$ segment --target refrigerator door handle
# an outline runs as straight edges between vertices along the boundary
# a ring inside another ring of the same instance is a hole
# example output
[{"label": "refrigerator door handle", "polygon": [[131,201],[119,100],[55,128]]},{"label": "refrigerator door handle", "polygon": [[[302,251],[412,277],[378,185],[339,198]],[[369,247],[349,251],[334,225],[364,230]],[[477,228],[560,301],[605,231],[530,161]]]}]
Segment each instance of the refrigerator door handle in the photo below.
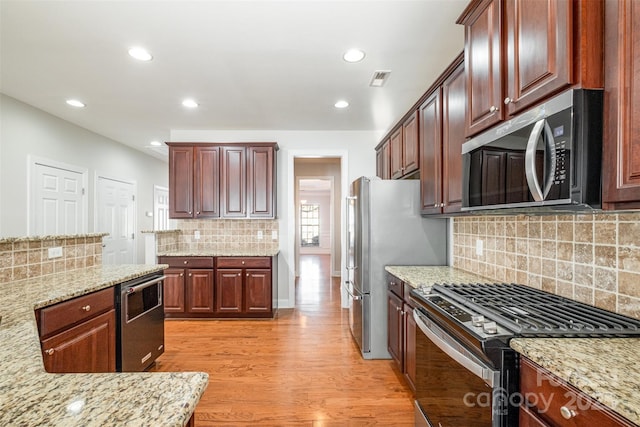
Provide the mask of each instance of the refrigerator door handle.
[{"label": "refrigerator door handle", "polygon": [[[350,296],[354,301],[361,300],[362,298],[362,296],[354,295],[354,293],[352,293],[348,285],[345,289]],[[351,281],[345,281],[345,284],[349,285],[350,283],[353,287],[353,282]]]}]

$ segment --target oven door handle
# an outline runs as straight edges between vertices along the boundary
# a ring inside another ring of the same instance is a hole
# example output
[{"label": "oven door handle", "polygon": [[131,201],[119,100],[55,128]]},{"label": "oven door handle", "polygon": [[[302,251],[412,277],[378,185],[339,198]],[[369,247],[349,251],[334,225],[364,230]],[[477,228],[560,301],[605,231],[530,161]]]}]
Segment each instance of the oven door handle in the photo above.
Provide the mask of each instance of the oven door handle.
[{"label": "oven door handle", "polygon": [[[418,309],[413,309],[414,318],[418,327],[427,337],[432,342],[450,357],[470,372],[484,381],[488,385],[493,388],[499,381],[499,371],[495,371],[480,364],[473,360],[474,356],[467,350],[463,348],[458,344],[454,342],[450,343],[441,337],[448,334],[437,326],[429,319],[422,315]],[[454,348],[455,345],[460,348]]]},{"label": "oven door handle", "polygon": [[165,279],[165,275],[155,279],[132,287],[127,289],[126,293],[128,294],[137,292],[141,290],[151,286]]}]

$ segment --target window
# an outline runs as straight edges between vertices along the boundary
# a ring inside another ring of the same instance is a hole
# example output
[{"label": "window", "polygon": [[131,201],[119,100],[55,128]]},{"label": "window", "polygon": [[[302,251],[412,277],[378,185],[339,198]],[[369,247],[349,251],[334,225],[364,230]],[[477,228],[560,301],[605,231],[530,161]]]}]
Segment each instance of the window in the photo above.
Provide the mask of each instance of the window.
[{"label": "window", "polygon": [[319,247],[319,204],[302,204],[301,206],[300,220],[301,228],[301,247]]}]

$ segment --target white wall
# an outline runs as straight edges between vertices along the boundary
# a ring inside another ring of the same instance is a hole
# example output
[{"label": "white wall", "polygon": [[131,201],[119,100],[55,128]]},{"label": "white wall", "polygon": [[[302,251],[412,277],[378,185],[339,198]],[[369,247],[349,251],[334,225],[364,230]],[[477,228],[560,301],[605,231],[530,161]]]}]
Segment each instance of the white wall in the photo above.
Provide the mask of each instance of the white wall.
[{"label": "white wall", "polygon": [[350,182],[360,176],[375,176],[375,147],[384,132],[358,131],[279,131],[275,130],[249,131],[183,130],[172,130],[171,141],[180,142],[277,142],[279,146],[277,157],[277,196],[280,252],[278,258],[278,288],[279,308],[294,307],[295,303],[294,285],[295,263],[295,239],[294,235],[295,213],[293,206],[295,195],[294,189],[293,158],[309,156],[343,157],[345,160],[343,172],[347,179],[342,184],[345,195]]},{"label": "white wall", "polygon": [[[153,218],[145,217],[145,211],[153,211],[153,185],[168,186],[168,167],[167,163],[134,149],[63,120],[8,96],[0,95],[0,237],[18,237],[27,235],[28,159],[29,155],[83,167],[89,168],[88,203],[88,232],[94,232],[94,180],[96,172],[109,176],[137,182],[137,230],[153,230]],[[141,234],[136,232],[137,262],[144,263],[144,243]]]}]

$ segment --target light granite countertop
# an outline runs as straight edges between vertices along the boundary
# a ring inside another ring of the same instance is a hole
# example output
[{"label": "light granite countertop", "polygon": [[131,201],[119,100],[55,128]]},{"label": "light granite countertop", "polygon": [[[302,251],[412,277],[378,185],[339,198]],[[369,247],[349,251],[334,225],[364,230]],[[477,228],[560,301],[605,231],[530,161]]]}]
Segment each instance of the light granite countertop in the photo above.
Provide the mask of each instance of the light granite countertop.
[{"label": "light granite countertop", "polygon": [[[510,341],[511,347],[518,352],[551,372],[591,397],[633,422],[640,425],[640,350],[640,338],[515,338]],[[430,286],[436,283],[492,283],[489,279],[451,267],[425,266],[387,266],[385,270],[413,287]]]},{"label": "light granite countertop", "polygon": [[467,283],[474,282],[481,283],[490,282],[488,278],[447,266],[386,266],[385,270],[396,277],[414,288],[422,286],[431,286],[437,283]]},{"label": "light granite countertop", "polygon": [[509,341],[512,348],[583,392],[636,424],[640,424],[640,338],[516,338]]},{"label": "light granite countertop", "polygon": [[208,374],[198,372],[158,373],[52,374],[45,372],[34,310],[101,289],[166,268],[166,265],[121,265],[95,267],[32,279],[4,283],[0,283],[0,366],[0,425],[43,426],[118,426],[126,425],[182,426],[187,423],[208,383]]},{"label": "light granite countertop", "polygon": [[233,250],[224,249],[226,250],[211,250],[207,249],[203,250],[199,250],[195,249],[191,250],[180,251],[158,252],[156,256],[172,256],[181,257],[204,256],[209,256],[211,257],[216,256],[220,257],[225,256],[274,256],[278,254],[280,250],[268,250],[256,249],[249,247],[243,249]]}]

